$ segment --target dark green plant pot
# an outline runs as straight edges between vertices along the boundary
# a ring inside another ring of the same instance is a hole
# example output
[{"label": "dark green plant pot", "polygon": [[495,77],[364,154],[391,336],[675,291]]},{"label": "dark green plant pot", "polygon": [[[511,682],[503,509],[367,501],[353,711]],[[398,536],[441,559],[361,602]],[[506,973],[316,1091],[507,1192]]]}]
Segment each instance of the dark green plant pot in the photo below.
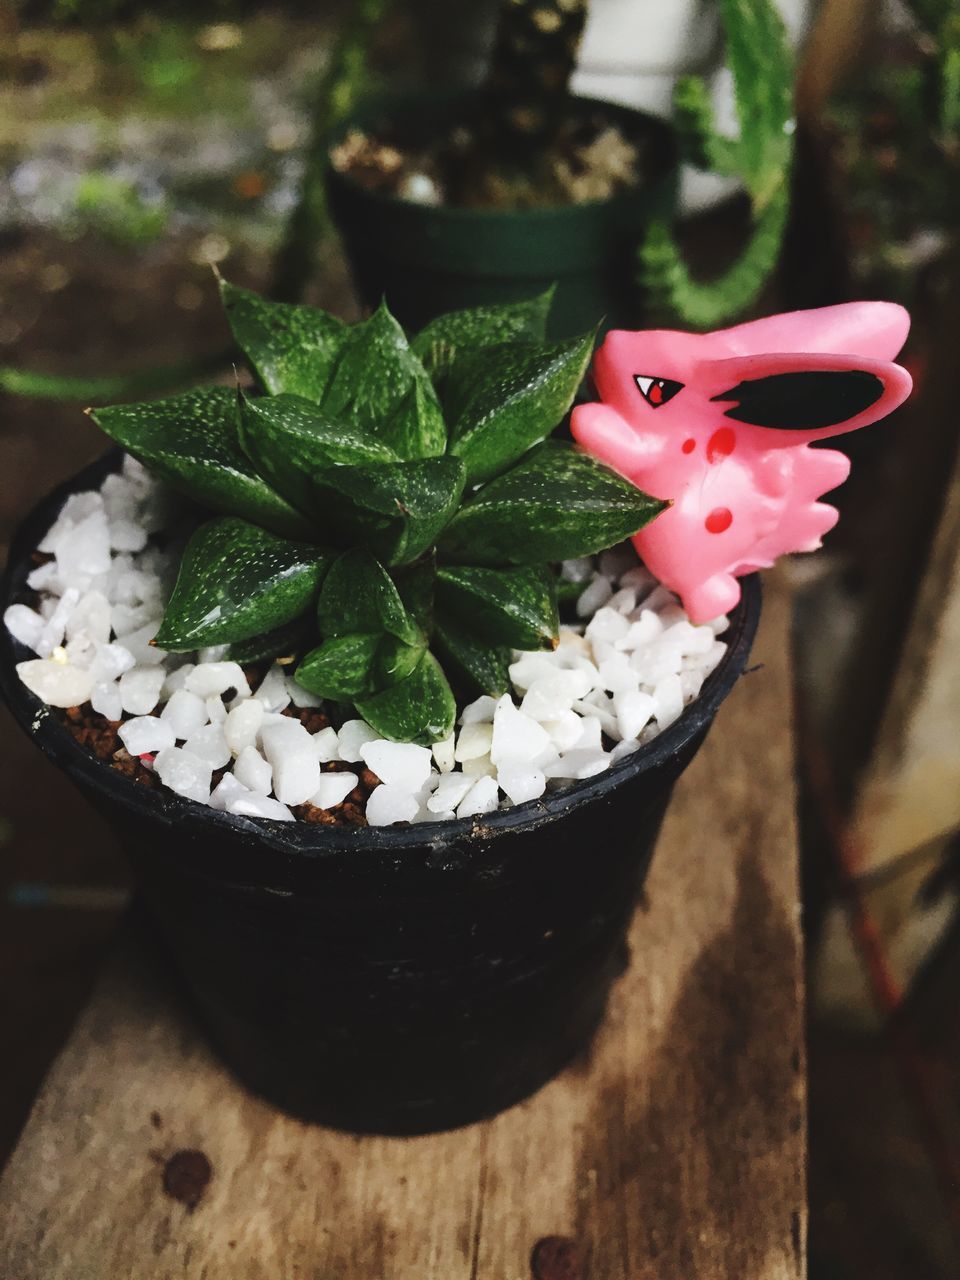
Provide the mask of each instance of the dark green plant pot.
[{"label": "dark green plant pot", "polygon": [[[640,325],[644,303],[636,282],[636,250],[650,219],[672,217],[678,183],[674,133],[663,121],[614,105],[583,99],[579,100],[648,137],[646,167],[650,177],[643,185],[605,201],[513,211],[436,207],[417,204],[365,188],[349,176],[327,166],[327,189],[331,211],[340,231],[362,301],[372,307],[383,297],[406,328],[416,330],[438,314],[466,307],[532,297],[555,283],[558,287],[551,315],[551,334],[558,337],[583,332],[604,320],[607,327]],[[385,120],[416,137],[429,137],[437,122],[470,115],[481,101],[476,93],[433,93],[373,100],[340,127],[333,142],[354,127],[369,128]]]}]

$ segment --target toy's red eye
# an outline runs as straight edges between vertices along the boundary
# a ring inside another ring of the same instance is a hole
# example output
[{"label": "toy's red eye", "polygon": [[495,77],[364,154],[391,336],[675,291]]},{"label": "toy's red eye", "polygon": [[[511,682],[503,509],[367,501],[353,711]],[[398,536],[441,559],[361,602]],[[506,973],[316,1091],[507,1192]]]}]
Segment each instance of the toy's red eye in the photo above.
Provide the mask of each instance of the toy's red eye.
[{"label": "toy's red eye", "polygon": [[634,378],[640,392],[651,407],[658,408],[670,401],[685,385],[673,380],[642,375],[637,374]]}]

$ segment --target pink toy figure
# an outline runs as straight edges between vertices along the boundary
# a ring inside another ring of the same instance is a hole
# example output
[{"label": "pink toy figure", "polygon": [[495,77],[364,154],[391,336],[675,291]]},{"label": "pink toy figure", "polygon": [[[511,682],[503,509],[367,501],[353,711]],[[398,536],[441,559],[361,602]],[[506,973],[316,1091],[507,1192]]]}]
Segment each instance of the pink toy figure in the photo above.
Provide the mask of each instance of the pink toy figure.
[{"label": "pink toy figure", "polygon": [[851,463],[841,452],[810,447],[814,442],[873,423],[904,402],[913,384],[907,371],[891,361],[905,342],[910,320],[904,309],[892,303],[860,302],[783,314],[703,335],[667,330],[610,332],[596,355],[592,373],[602,402],[577,406],[571,419],[574,438],[588,451],[654,496],[673,504],[633,538],[636,549],[653,574],[678,595],[695,624],[728,612],[740,601],[739,575],[770,566],[781,553],[815,550],[839,513],[817,499],[846,480]]}]

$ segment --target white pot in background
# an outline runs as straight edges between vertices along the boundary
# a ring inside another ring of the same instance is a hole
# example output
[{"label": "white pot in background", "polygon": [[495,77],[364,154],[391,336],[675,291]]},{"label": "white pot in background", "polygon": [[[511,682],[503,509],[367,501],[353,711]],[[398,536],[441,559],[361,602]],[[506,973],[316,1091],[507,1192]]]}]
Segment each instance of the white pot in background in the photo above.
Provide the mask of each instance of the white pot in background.
[{"label": "white pot in background", "polygon": [[[732,79],[722,62],[722,45],[719,18],[714,0],[590,0],[587,24],[572,88],[576,93],[633,106],[666,118],[671,117],[673,88],[678,75],[701,74],[708,80],[719,129],[736,133],[736,118]],[[681,185],[681,209],[688,214],[708,207],[737,190],[738,183],[684,166]],[[805,36],[812,4],[811,0],[775,0],[795,45]]]}]

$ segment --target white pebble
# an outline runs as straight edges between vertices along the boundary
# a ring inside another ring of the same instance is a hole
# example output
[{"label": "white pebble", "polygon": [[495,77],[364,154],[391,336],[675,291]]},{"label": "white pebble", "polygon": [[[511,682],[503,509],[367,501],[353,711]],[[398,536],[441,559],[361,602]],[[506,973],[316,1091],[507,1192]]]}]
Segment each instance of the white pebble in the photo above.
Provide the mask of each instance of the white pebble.
[{"label": "white pebble", "polygon": [[496,767],[492,764],[489,756],[485,755],[463,762],[461,768],[464,775],[475,779],[480,777],[496,775]]},{"label": "white pebble", "polygon": [[198,664],[210,664],[217,663],[225,659],[229,649],[229,644],[221,644],[219,645],[209,646],[200,648],[197,653],[197,660]]},{"label": "white pebble", "polygon": [[459,771],[446,773],[442,776],[436,789],[426,801],[426,807],[431,813],[438,814],[453,811],[461,802],[474,784],[474,779]]},{"label": "white pebble", "polygon": [[655,640],[663,632],[663,625],[658,615],[646,608],[638,610],[624,638],[615,644],[617,648],[629,651],[633,651]]},{"label": "white pebble", "polygon": [[593,686],[590,673],[579,669],[569,670],[554,668],[546,674],[538,676],[529,686],[521,703],[521,712],[538,721],[555,721],[571,708],[573,701],[587,694]]},{"label": "white pebble", "polygon": [[453,731],[449,736],[441,742],[433,744],[432,751],[435,762],[439,771],[445,775],[454,769],[455,761],[455,737]]},{"label": "white pebble", "polygon": [[340,760],[337,731],[331,726],[327,726],[312,735],[313,746],[318,760],[321,764]]},{"label": "white pebble", "polygon": [[576,603],[576,612],[578,617],[584,618],[589,617],[602,607],[613,595],[613,589],[609,580],[598,573],[579,597]]},{"label": "white pebble", "polygon": [[576,745],[582,733],[582,717],[572,709],[563,713],[555,720],[542,722],[550,736],[553,746],[560,752],[571,749]]},{"label": "white pebble", "polygon": [[197,695],[182,688],[172,694],[161,714],[161,718],[169,723],[177,739],[184,740],[190,737],[207,723],[207,711],[205,701]]},{"label": "white pebble", "polygon": [[360,757],[384,784],[415,793],[428,781],[431,771],[431,753],[428,748],[409,743],[397,743],[380,739],[364,744],[360,749]]},{"label": "white pebble", "polygon": [[211,723],[204,726],[191,735],[184,744],[183,748],[209,763],[212,769],[221,769],[230,762],[232,755],[220,724]]},{"label": "white pebble", "polygon": [[13,604],[7,608],[4,614],[4,623],[8,630],[18,642],[35,651],[37,643],[44,627],[44,620],[40,614],[23,604]]},{"label": "white pebble", "polygon": [[533,760],[551,747],[550,735],[540,724],[521,712],[514,704],[509,695],[505,695],[498,702],[494,720],[494,727],[490,758],[494,765],[498,765],[503,761],[519,758]]},{"label": "white pebble", "polygon": [[57,539],[54,551],[59,575],[66,583],[79,576],[92,577],[107,573],[111,567],[109,530],[105,513],[101,508],[94,511]]},{"label": "white pebble", "polygon": [[500,788],[515,805],[538,798],[543,794],[546,784],[545,774],[527,761],[504,761],[498,769],[497,780]]},{"label": "white pebble", "polygon": [[[508,668],[511,683],[518,690],[526,692],[538,679],[553,676],[559,667],[555,654],[548,655],[542,652],[523,652]],[[487,718],[492,720],[497,701],[491,698],[485,700],[493,705]],[[461,717],[461,724],[469,722]]]},{"label": "white pebble", "polygon": [[90,668],[94,681],[112,681],[134,668],[135,662],[133,656],[126,647],[115,641],[98,647]]},{"label": "white pebble", "polygon": [[250,817],[257,817],[282,821],[296,821],[295,817],[286,805],[276,800],[252,792],[246,795],[239,796],[228,802],[227,811],[232,814]]},{"label": "white pebble", "polygon": [[154,762],[154,767],[163,784],[182,796],[204,803],[209,800],[212,768],[208,763],[182,748],[174,746],[165,749],[158,753]]},{"label": "white pebble", "polygon": [[130,519],[117,518],[109,521],[109,537],[111,546],[117,551],[135,553],[143,550],[146,545],[148,537],[147,530],[141,525]]},{"label": "white pebble", "polygon": [[97,646],[106,644],[110,641],[111,628],[110,604],[101,591],[92,590],[82,596],[67,620],[65,633],[68,640],[84,638]]},{"label": "white pebble", "polygon": [[21,680],[40,699],[52,706],[66,708],[81,705],[89,699],[93,684],[89,671],[49,658],[40,658],[19,663],[16,668]]},{"label": "white pebble", "polygon": [[310,803],[321,809],[327,810],[340,805],[357,785],[359,781],[358,775],[348,771],[329,771],[321,774],[320,784],[316,792],[311,799]]},{"label": "white pebble", "polygon": [[486,814],[493,811],[498,807],[499,799],[498,785],[495,778],[486,776],[476,781],[456,810],[456,814],[459,819]]},{"label": "white pebble", "polygon": [[627,654],[620,652],[614,652],[611,656],[600,663],[598,668],[600,680],[602,687],[614,694],[627,691],[636,690],[638,685],[638,672],[631,667]]},{"label": "white pebble", "polygon": [[67,622],[80,598],[80,592],[75,588],[69,588],[55,605],[46,620],[38,638],[36,651],[43,657],[49,657],[55,649],[63,643]]},{"label": "white pebble", "polygon": [[619,612],[612,608],[601,608],[594,615],[586,627],[586,636],[591,642],[602,641],[612,644],[624,638],[629,631],[630,623],[624,613]]},{"label": "white pebble", "polygon": [[634,589],[627,587],[619,590],[611,597],[607,607],[627,616],[635,610],[637,602],[637,596]]},{"label": "white pebble", "polygon": [[622,739],[635,739],[652,717],[656,706],[654,699],[649,693],[633,690],[614,694],[614,704],[616,712],[619,734]]},{"label": "white pebble", "polygon": [[139,666],[158,666],[163,663],[167,657],[167,652],[152,643],[160,625],[160,619],[154,619],[135,631],[126,633],[123,637],[123,643],[133,656]]},{"label": "white pebble", "polygon": [[320,696],[309,691],[299,684],[293,676],[286,676],[287,690],[293,705],[299,708],[317,708],[323,705],[324,700]]},{"label": "white pebble", "polygon": [[232,772],[226,772],[210,796],[209,803],[210,807],[223,811],[228,810],[230,802],[250,794],[248,788],[241,783]]},{"label": "white pebble", "polygon": [[679,718],[683,710],[683,696],[679,675],[671,674],[662,678],[656,685],[653,691],[653,698],[655,706],[654,715],[661,730],[666,728]]},{"label": "white pebble", "polygon": [[232,688],[236,695],[244,698],[249,696],[249,687],[242,668],[236,662],[227,661],[221,662],[199,664],[186,676],[185,689],[204,698],[214,695],[222,695]]},{"label": "white pebble", "polygon": [[690,669],[681,671],[679,676],[682,695],[685,705],[695,699],[701,691],[705,678],[702,670]]},{"label": "white pebble", "polygon": [[255,746],[246,746],[240,753],[234,765],[233,773],[244,786],[254,792],[266,796],[272,791],[273,774],[271,765],[265,760]]},{"label": "white pebble", "polygon": [[361,719],[353,719],[345,722],[341,727],[338,733],[338,747],[341,760],[349,762],[355,762],[362,759],[361,750],[366,744],[380,739],[380,735],[368,724]]},{"label": "white pebble", "polygon": [[254,745],[262,725],[264,714],[263,703],[252,697],[241,701],[227,714],[223,724],[223,729],[228,746],[233,753],[238,755],[246,748]]},{"label": "white pebble", "polygon": [[120,677],[119,688],[124,711],[128,714],[139,716],[148,715],[157,706],[164,679],[164,672],[158,667],[145,668],[139,667],[126,672]]},{"label": "white pebble", "polygon": [[611,764],[615,763],[638,750],[642,744],[637,739],[626,739],[616,744],[610,754]]},{"label": "white pebble", "polygon": [[496,699],[487,695],[483,695],[465,706],[459,718],[460,726],[466,726],[470,724],[484,722],[492,722],[497,703]]},{"label": "white pebble", "polygon": [[546,766],[544,771],[547,778],[581,780],[594,776],[608,768],[611,761],[610,755],[601,751],[584,749],[567,752],[554,764]]},{"label": "white pebble", "polygon": [[168,723],[155,716],[145,715],[127,720],[119,729],[118,736],[129,754],[133,757],[160,751],[166,748],[174,746],[175,742],[173,731]]},{"label": "white pebble", "polygon": [[466,761],[489,755],[493,736],[493,725],[485,722],[476,722],[464,726],[459,733],[454,754],[455,761],[462,763]]},{"label": "white pebble", "polygon": [[194,668],[195,664],[190,662],[186,662],[168,672],[164,684],[162,693],[164,698],[169,699],[175,693],[185,688],[186,679]]},{"label": "white pebble", "polygon": [[274,791],[277,799],[288,805],[298,805],[307,802],[319,787],[321,772],[310,734],[297,720],[283,716],[282,721],[267,725],[261,732],[262,752],[273,767]]},{"label": "white pebble", "polygon": [[401,822],[411,822],[416,817],[420,807],[416,796],[400,788],[382,784],[374,789],[367,800],[366,813],[369,826],[386,826]]},{"label": "white pebble", "polygon": [[584,582],[589,582],[594,573],[595,569],[593,557],[588,556],[564,561],[561,567],[561,576],[565,581],[577,583]]},{"label": "white pebble", "polygon": [[94,712],[105,717],[108,721],[119,721],[123,713],[122,701],[118,681],[112,680],[99,682],[94,684],[90,697],[91,706]]},{"label": "white pebble", "polygon": [[285,709],[290,703],[290,695],[284,671],[279,665],[275,664],[270,668],[254,695],[264,704],[266,711],[276,713]]}]

